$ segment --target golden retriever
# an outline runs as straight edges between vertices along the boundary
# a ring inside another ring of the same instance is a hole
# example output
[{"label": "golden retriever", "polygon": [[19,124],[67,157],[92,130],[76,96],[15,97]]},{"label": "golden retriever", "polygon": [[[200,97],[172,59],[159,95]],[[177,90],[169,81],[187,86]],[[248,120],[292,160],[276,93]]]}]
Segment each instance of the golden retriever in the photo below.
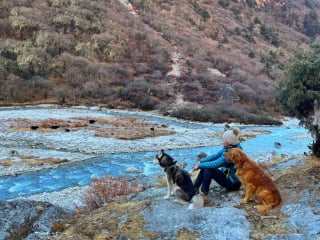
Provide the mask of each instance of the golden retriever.
[{"label": "golden retriever", "polygon": [[261,213],[265,213],[271,209],[277,206],[281,203],[281,197],[279,191],[272,180],[268,173],[265,172],[257,163],[250,159],[248,157],[241,149],[234,148],[227,151],[224,155],[226,159],[234,164],[236,168],[236,175],[242,184],[245,191],[245,195],[243,199],[241,199],[241,203],[247,203],[251,198],[255,198],[256,202],[261,204],[256,206],[257,211]]}]

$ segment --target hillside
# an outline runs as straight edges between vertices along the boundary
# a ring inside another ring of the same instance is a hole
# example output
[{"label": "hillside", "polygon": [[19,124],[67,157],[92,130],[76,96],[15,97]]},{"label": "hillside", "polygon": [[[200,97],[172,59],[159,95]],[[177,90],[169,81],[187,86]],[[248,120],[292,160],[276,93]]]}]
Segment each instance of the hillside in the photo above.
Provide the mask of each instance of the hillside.
[{"label": "hillside", "polygon": [[275,98],[275,87],[283,77],[284,63],[297,47],[307,47],[320,32],[318,21],[320,10],[318,2],[314,0],[287,1],[283,0],[248,0],[244,1],[228,0],[177,1],[123,0],[119,1],[109,0],[12,0],[0,2],[0,101],[2,105],[47,102],[68,105],[84,104],[105,106],[109,108],[136,108],[144,110],[160,110],[166,114],[193,120],[219,122],[233,120],[244,122],[275,123],[264,119],[268,116],[277,117],[281,112]]}]

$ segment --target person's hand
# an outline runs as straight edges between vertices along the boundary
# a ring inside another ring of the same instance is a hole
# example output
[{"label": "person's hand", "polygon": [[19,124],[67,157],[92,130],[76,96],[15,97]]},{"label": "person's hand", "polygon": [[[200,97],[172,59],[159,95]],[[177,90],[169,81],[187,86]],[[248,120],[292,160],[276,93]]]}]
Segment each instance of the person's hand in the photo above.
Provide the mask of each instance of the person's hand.
[{"label": "person's hand", "polygon": [[200,161],[198,160],[193,167],[193,171],[194,171],[199,169],[198,166],[200,163]]}]

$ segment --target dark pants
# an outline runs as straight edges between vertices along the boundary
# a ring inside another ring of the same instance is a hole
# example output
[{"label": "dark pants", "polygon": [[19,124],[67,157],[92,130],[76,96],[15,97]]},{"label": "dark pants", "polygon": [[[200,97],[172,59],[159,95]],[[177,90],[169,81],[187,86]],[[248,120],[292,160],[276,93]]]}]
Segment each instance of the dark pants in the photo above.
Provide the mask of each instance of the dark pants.
[{"label": "dark pants", "polygon": [[213,179],[220,185],[230,191],[234,191],[239,189],[241,185],[240,183],[234,183],[220,170],[216,168],[204,168],[206,169],[201,169],[197,178],[194,184],[195,189],[199,189],[201,185],[201,190],[204,194],[208,194],[210,185],[211,183],[211,179]]}]

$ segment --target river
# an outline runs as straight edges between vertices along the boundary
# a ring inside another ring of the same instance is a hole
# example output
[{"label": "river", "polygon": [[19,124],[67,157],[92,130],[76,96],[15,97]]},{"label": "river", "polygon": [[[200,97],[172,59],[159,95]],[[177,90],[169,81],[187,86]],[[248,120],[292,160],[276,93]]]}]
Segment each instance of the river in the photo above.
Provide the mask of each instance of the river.
[{"label": "river", "polygon": [[[69,187],[82,186],[91,183],[92,179],[106,175],[136,177],[150,182],[157,176],[163,173],[159,166],[153,163],[158,148],[167,146],[165,150],[177,160],[186,162],[188,171],[195,161],[195,156],[200,152],[213,153],[220,148],[220,140],[213,137],[213,133],[222,130],[222,124],[205,124],[180,121],[151,114],[146,114],[139,112],[101,110],[82,108],[25,107],[23,108],[5,108],[0,110],[0,118],[3,124],[14,118],[28,117],[32,119],[59,118],[66,118],[76,116],[127,116],[141,118],[160,123],[164,123],[181,132],[183,138],[184,134],[186,139],[162,137],[144,140],[122,142],[112,142],[105,139],[95,138],[85,132],[79,132],[74,135],[32,132],[31,134],[23,132],[11,132],[2,125],[0,135],[0,150],[1,156],[0,161],[6,158],[6,153],[12,149],[16,149],[20,152],[39,154],[46,153],[53,156],[61,155],[70,157],[76,155],[83,160],[33,172],[28,172],[14,176],[0,176],[0,200],[7,200],[22,196],[28,196],[45,192],[59,191]],[[266,130],[270,132],[259,134],[253,138],[249,138],[242,142],[242,146],[248,155],[258,161],[268,161],[272,154],[295,157],[309,151],[308,146],[312,140],[306,129],[298,126],[298,120],[290,119],[282,126],[262,126],[238,125],[243,133],[253,130]],[[211,144],[203,133],[210,131]],[[118,145],[120,151],[110,151],[107,145],[112,148]],[[134,168],[138,171],[130,173],[125,171],[129,168]],[[185,141],[190,142],[190,147],[185,147]],[[41,145],[35,145],[35,141],[41,141]],[[279,142],[281,146],[276,146],[274,142]],[[119,145],[126,145],[127,149]],[[91,150],[95,154],[88,154]]]}]

